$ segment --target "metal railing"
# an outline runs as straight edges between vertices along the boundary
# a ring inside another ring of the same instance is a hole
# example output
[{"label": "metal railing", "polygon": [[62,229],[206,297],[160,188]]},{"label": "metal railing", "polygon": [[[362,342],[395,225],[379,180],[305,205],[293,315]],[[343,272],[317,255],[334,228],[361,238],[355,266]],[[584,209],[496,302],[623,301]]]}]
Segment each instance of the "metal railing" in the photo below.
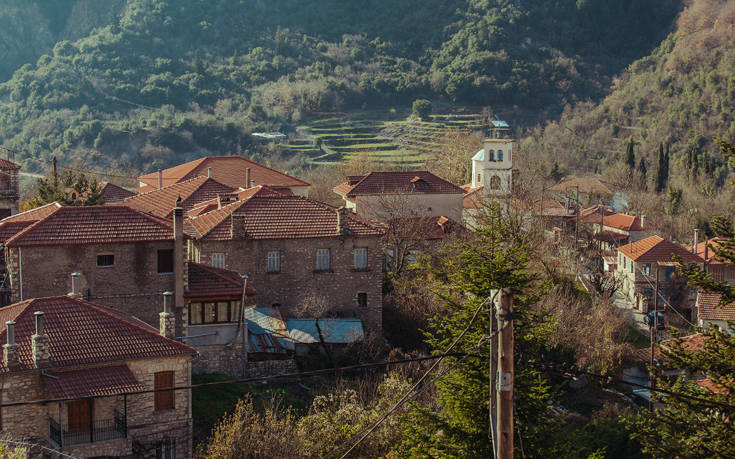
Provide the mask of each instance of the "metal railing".
[{"label": "metal railing", "polygon": [[124,415],[115,410],[113,419],[99,420],[95,420],[84,426],[71,426],[57,422],[53,418],[49,417],[49,438],[59,446],[65,446],[79,444],[90,443],[125,438],[127,437],[127,421]]}]

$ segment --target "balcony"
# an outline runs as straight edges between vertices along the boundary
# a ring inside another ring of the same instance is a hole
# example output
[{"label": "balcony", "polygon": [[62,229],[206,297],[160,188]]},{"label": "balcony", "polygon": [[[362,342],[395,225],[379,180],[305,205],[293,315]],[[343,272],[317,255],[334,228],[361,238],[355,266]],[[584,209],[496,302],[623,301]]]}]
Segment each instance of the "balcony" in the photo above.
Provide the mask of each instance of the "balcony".
[{"label": "balcony", "polygon": [[65,424],[62,424],[49,417],[49,438],[60,447],[80,444],[84,444],[127,438],[127,422],[125,416],[121,413],[115,410],[113,419],[101,420],[94,420],[83,426],[75,426],[71,427]]}]

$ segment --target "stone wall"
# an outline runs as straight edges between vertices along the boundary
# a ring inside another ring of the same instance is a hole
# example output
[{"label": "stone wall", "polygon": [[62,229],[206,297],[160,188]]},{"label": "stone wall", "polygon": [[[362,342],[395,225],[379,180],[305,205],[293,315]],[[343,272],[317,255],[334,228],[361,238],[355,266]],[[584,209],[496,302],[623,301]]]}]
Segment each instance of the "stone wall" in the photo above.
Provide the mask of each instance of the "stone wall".
[{"label": "stone wall", "polygon": [[[290,315],[290,311],[311,297],[322,297],[328,300],[328,305],[336,312],[345,317],[359,317],[367,328],[379,330],[382,326],[382,251],[379,237],[335,236],[331,237],[296,239],[207,241],[197,241],[195,250],[189,252],[196,258],[192,261],[210,264],[212,253],[225,253],[225,267],[249,276],[248,284],[258,290],[253,302],[260,307],[268,307],[279,304],[286,315]],[[319,248],[331,248],[332,269],[328,272],[315,272],[316,252]],[[355,271],[353,248],[368,248],[368,270]],[[281,255],[281,273],[266,273],[267,252],[278,250]],[[361,291],[367,294],[367,307],[358,307],[358,295]]]},{"label": "stone wall", "polygon": [[283,360],[247,361],[247,377],[265,377],[298,372],[298,368],[294,359],[287,359]]}]

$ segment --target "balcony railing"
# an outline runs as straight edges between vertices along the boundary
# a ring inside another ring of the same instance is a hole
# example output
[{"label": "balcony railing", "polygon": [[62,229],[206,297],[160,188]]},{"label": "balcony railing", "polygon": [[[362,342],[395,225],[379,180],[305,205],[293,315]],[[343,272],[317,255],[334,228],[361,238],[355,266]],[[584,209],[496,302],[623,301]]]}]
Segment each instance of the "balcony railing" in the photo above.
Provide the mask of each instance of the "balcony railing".
[{"label": "balcony railing", "polygon": [[60,447],[64,446],[105,441],[124,438],[127,436],[127,422],[125,416],[115,410],[113,419],[101,420],[94,420],[88,425],[82,427],[76,426],[71,429],[68,425],[60,423],[49,417],[49,437],[53,441]]}]

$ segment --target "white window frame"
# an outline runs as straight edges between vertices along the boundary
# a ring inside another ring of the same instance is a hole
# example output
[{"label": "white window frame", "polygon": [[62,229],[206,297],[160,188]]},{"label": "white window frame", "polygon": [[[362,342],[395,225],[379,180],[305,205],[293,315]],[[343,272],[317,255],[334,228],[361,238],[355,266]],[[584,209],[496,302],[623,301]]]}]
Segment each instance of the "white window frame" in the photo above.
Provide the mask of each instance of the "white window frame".
[{"label": "white window frame", "polygon": [[273,274],[281,272],[281,256],[280,251],[268,251],[266,258],[266,273],[273,273]]},{"label": "white window frame", "polygon": [[315,261],[316,265],[315,266],[315,271],[327,271],[331,270],[331,249],[328,248],[316,249]]},{"label": "white window frame", "polygon": [[226,267],[226,263],[225,253],[218,252],[216,253],[212,253],[211,256],[211,266],[219,268],[224,268]]},{"label": "white window frame", "polygon": [[366,247],[354,248],[353,254],[354,270],[359,271],[363,271],[368,269],[368,248]]}]

